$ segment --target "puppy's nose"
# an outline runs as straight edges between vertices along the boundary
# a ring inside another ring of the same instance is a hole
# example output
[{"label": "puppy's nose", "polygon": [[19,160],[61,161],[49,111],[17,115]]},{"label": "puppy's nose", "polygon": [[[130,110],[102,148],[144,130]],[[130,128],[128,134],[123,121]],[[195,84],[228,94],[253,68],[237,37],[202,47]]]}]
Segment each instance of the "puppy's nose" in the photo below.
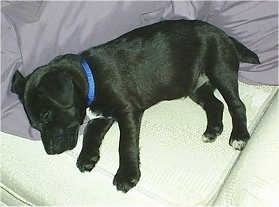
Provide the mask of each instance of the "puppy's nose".
[{"label": "puppy's nose", "polygon": [[55,154],[54,150],[50,145],[49,147],[45,149],[45,150],[48,155],[52,155]]},{"label": "puppy's nose", "polygon": [[49,146],[47,150],[46,150],[48,155],[49,153],[50,155],[55,154],[59,154],[63,152],[63,149],[61,149],[61,145],[60,141],[53,141],[51,140],[49,144]]},{"label": "puppy's nose", "polygon": [[57,153],[61,150],[60,143],[61,142],[55,142],[52,146],[54,152]]}]

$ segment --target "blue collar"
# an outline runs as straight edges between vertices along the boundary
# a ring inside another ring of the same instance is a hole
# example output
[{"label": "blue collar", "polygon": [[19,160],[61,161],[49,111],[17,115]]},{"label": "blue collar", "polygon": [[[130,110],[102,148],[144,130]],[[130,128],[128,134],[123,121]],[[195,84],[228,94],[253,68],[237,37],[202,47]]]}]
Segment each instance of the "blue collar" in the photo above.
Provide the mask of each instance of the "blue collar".
[{"label": "blue collar", "polygon": [[94,76],[90,67],[86,60],[82,59],[81,63],[87,78],[88,86],[87,103],[89,107],[93,102],[95,98],[95,83]]}]

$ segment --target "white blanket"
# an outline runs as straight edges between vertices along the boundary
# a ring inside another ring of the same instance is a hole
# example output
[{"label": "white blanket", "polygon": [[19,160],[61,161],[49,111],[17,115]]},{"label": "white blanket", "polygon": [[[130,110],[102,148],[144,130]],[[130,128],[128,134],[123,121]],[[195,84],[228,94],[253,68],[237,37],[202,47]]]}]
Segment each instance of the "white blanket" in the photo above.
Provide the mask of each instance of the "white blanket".
[{"label": "white blanket", "polygon": [[[214,143],[203,143],[201,138],[206,126],[206,118],[204,110],[189,99],[185,99],[161,103],[147,110],[143,117],[140,142],[141,166],[142,177],[137,186],[126,194],[117,191],[111,182],[118,166],[118,148],[119,134],[118,125],[114,124],[105,137],[101,150],[101,159],[92,172],[81,174],[75,166],[76,159],[80,151],[82,138],[74,150],[57,156],[50,156],[45,153],[41,142],[32,141],[1,133],[1,201],[7,203],[12,197],[18,200],[25,200],[22,204],[47,205],[100,205],[104,206],[111,205],[132,205],[144,206],[149,205],[164,206],[172,204],[186,206],[213,204],[215,198],[235,163],[240,153],[228,145],[231,128],[231,119],[226,107],[224,114],[224,130]],[[246,105],[249,131],[253,131],[275,93],[276,88],[264,86],[259,87],[240,84],[240,95]],[[216,96],[221,97],[217,91]]]}]

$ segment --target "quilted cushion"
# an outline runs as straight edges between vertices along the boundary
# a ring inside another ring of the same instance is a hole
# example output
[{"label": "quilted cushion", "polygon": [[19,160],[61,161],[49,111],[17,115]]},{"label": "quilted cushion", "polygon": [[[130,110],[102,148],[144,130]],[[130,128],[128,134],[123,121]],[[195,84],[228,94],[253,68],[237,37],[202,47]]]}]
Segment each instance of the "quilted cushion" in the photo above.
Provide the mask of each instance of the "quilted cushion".
[{"label": "quilted cushion", "polygon": [[[74,150],[55,156],[50,156],[45,153],[41,142],[21,139],[16,136],[1,134],[1,175],[2,189],[35,205],[128,205],[132,203],[139,206],[152,205],[159,205],[163,206],[176,205],[188,206],[197,205],[212,205],[237,159],[240,153],[231,148],[228,143],[231,130],[231,118],[226,107],[224,113],[224,130],[214,143],[203,143],[201,137],[206,125],[205,112],[188,98],[175,101],[163,102],[147,110],[143,117],[140,139],[141,168],[142,176],[137,186],[126,194],[117,191],[112,184],[113,177],[118,167],[118,150],[119,132],[118,125],[114,124],[107,134],[101,147],[101,159],[91,173],[80,173],[75,165],[82,143],[81,136],[78,145]],[[278,88],[253,86],[240,84],[240,95],[246,105],[247,111],[249,131],[253,132]],[[217,91],[216,95],[223,101]]]}]

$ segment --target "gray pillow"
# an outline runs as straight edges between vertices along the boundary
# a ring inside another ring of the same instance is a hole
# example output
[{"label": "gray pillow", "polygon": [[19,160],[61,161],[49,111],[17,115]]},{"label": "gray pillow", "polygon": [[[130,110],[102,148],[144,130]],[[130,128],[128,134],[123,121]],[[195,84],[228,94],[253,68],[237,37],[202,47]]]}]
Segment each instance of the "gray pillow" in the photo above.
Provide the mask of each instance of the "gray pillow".
[{"label": "gray pillow", "polygon": [[11,79],[15,70],[21,71],[23,75],[28,75],[37,67],[47,63],[56,56],[67,53],[76,53],[86,49],[109,41],[133,29],[166,19],[199,19],[207,21],[219,27],[240,41],[259,55],[262,65],[241,64],[239,75],[240,80],[254,84],[265,84],[278,85],[278,79],[278,1],[252,1],[248,2],[236,1],[129,1],[118,2],[114,1],[109,2],[105,1],[92,2],[88,1],[82,2],[52,2],[33,1],[31,2],[1,2],[1,41],[2,45],[1,58],[1,130],[21,137],[33,139],[40,139],[39,133],[30,127],[22,105],[15,94],[11,93]]}]

